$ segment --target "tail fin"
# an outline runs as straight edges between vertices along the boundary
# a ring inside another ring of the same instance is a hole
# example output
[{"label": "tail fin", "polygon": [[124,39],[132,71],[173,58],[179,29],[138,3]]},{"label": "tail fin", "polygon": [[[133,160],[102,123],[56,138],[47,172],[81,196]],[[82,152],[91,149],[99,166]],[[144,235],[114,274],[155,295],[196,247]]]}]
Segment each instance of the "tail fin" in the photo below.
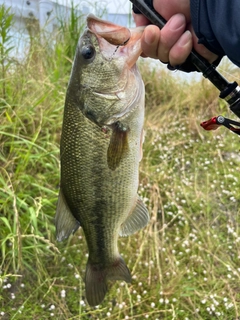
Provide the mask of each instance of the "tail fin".
[{"label": "tail fin", "polygon": [[103,267],[102,265],[92,265],[88,260],[86,271],[86,276],[85,280],[86,284],[86,298],[90,306],[95,306],[100,304],[103,300],[107,292],[107,280],[123,280],[127,282],[131,282],[131,276],[130,272],[123,259],[119,255],[119,258],[112,264],[108,266]]}]

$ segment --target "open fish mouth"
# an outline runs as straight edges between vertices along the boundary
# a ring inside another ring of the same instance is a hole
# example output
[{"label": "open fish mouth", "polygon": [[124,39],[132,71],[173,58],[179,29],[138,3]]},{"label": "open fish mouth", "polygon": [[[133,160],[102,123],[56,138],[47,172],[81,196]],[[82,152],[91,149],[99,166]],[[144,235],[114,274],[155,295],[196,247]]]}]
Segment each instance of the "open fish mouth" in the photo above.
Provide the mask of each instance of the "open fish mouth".
[{"label": "open fish mouth", "polygon": [[117,25],[108,21],[101,20],[93,15],[91,13],[87,18],[87,26],[90,31],[95,34],[98,39],[99,43],[100,50],[103,52],[109,52],[109,45],[116,46],[114,53],[116,58],[120,56],[125,56],[127,65],[130,70],[135,64],[142,52],[141,43],[141,38],[144,28],[145,27],[139,27],[131,29]]}]

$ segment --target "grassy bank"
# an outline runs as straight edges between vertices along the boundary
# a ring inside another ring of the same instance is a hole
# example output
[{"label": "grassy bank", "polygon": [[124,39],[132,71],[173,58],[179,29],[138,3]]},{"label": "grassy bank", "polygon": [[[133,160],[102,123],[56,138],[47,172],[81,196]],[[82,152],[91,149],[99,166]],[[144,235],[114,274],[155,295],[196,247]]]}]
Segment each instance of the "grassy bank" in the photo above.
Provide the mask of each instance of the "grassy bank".
[{"label": "grassy bank", "polygon": [[147,204],[152,219],[145,229],[133,236],[119,239],[120,251],[133,275],[133,280],[131,285],[120,282],[110,284],[110,290],[103,304],[96,308],[91,308],[85,303],[83,278],[88,253],[84,236],[81,229],[65,243],[56,243],[55,236],[54,219],[59,183],[59,146],[64,100],[71,67],[72,51],[68,46],[69,30],[65,30],[66,38],[59,40],[55,50],[37,46],[38,41],[34,41],[26,60],[20,64],[11,59],[11,66],[1,74],[0,125],[0,319],[163,319],[199,319],[206,320],[214,319],[231,320],[240,318],[240,222],[239,201],[240,177],[239,138],[223,128],[213,132],[204,132],[198,123],[218,114],[229,116],[226,106],[217,99],[218,93],[206,80],[195,83],[185,83],[174,74],[150,68],[146,61],[141,61],[140,66],[146,89],[146,106],[144,155],[141,163],[139,193]]}]

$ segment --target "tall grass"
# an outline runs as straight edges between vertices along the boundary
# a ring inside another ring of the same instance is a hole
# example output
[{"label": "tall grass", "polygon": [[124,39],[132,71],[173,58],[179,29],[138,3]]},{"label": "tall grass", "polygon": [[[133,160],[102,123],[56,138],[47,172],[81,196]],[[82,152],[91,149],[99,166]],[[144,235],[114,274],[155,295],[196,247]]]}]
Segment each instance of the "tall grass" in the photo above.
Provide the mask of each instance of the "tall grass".
[{"label": "tall grass", "polygon": [[[122,282],[111,283],[109,292],[103,304],[91,309],[85,302],[83,277],[87,256],[87,246],[81,229],[65,243],[56,243],[55,236],[54,219],[59,183],[59,143],[65,94],[74,50],[68,48],[71,30],[81,34],[71,24],[60,27],[61,38],[54,50],[44,51],[34,40],[28,58],[22,63],[13,63],[3,78],[7,89],[7,95],[1,97],[0,158],[0,319],[167,319],[210,319],[240,319],[240,229],[239,199],[240,177],[239,166],[240,162],[238,137],[222,128],[214,132],[203,132],[198,123],[218,113],[228,115],[227,107],[218,99],[216,90],[205,80],[194,83],[186,83],[173,74],[151,67],[144,61],[140,61],[140,68],[146,87],[146,107],[144,155],[141,163],[139,192],[149,208],[151,220],[146,228],[134,236],[119,239],[120,250],[133,275],[133,281],[130,286]],[[38,65],[42,68],[36,68],[36,56]]]}]

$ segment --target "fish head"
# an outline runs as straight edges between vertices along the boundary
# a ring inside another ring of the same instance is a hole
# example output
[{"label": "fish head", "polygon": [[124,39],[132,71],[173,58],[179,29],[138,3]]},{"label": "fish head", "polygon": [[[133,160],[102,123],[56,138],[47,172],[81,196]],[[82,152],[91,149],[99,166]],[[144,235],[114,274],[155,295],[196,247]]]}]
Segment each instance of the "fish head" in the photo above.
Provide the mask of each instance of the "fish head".
[{"label": "fish head", "polygon": [[90,14],[87,18],[87,27],[80,39],[77,46],[72,72],[68,88],[68,94],[77,96],[79,107],[86,117],[100,126],[106,125],[110,125],[123,117],[135,107],[144,94],[144,88],[141,76],[136,65],[136,61],[142,52],[141,45],[141,38],[144,27],[129,29],[98,18]]}]

